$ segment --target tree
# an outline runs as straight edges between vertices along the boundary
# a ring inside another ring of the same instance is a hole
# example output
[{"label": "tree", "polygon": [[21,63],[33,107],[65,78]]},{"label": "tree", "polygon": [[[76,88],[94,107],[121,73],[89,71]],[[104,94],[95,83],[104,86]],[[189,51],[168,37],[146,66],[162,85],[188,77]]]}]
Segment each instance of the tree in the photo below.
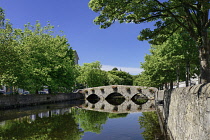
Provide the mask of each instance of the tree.
[{"label": "tree", "polygon": [[[175,34],[172,36],[165,42],[161,45],[152,45],[151,51],[150,49],[151,54],[145,56],[145,62],[141,64],[144,71],[140,76],[140,77],[135,80],[135,84],[141,84],[147,86],[152,86],[159,87],[164,83],[171,83],[171,87],[169,88],[173,88],[173,82],[177,80],[179,83],[179,79],[180,80],[184,81],[185,79],[186,72],[185,67],[190,68],[191,66],[192,70],[191,71],[187,70],[187,75],[191,75],[198,74],[198,57],[196,49],[197,49],[193,40],[190,40],[189,36],[188,35],[184,33],[180,34]],[[187,76],[186,81],[190,78]]]},{"label": "tree", "polygon": [[118,71],[118,67],[117,69],[116,67],[111,70],[113,71]]},{"label": "tree", "polygon": [[147,74],[146,71],[143,71],[142,73],[138,75],[138,77],[134,80],[133,85],[136,86],[140,86],[155,87],[159,87],[159,84],[158,86],[157,81],[153,81],[151,77],[151,75]]},{"label": "tree", "polygon": [[70,46],[65,36],[60,35],[56,35],[53,29],[54,27],[49,24],[46,26],[42,27],[38,21],[33,27],[30,23],[26,24],[24,30],[18,29],[14,29],[8,21],[4,22],[4,11],[0,7],[0,55],[1,59],[0,64],[0,85],[4,85],[12,87],[16,87],[31,91],[31,93],[37,92],[43,89],[43,86],[47,86],[53,91],[57,92],[61,91],[66,92],[71,91],[75,85],[78,73],[74,58],[74,52]]},{"label": "tree", "polygon": [[79,69],[79,73],[80,73],[78,77],[77,78],[77,82],[88,86],[89,87],[94,87],[106,85],[107,81],[107,74],[106,72],[101,70],[101,66],[102,67],[99,61],[95,61],[97,62],[88,63],[84,63]]},{"label": "tree", "polygon": [[113,74],[109,72],[107,72],[108,80],[108,85],[121,85],[119,84],[123,83],[123,81],[124,79],[119,77],[119,76]]},{"label": "tree", "polygon": [[[111,84],[112,82],[113,81],[117,83],[115,84],[126,85],[132,85],[133,83],[133,79],[132,75],[131,75],[128,73],[124,71],[120,71],[113,69],[115,70],[108,71],[108,73],[112,75],[109,75],[110,79]],[[114,80],[111,79],[113,78]]]},{"label": "tree", "polygon": [[5,15],[4,16],[4,11],[0,6],[0,28],[2,28],[4,23]]},{"label": "tree", "polygon": [[14,74],[17,78],[17,83],[18,87],[29,90],[33,92],[37,92],[43,88],[43,86],[49,86],[53,91],[57,92],[70,89],[74,86],[76,78],[76,69],[74,63],[74,59],[70,57],[72,57],[72,50],[69,46],[68,41],[64,36],[54,35],[53,26],[49,25],[42,27],[38,21],[35,26],[29,24],[25,25],[24,30],[18,29],[14,29],[14,39],[17,43],[16,47],[16,51],[20,57],[20,61],[22,64],[20,68],[20,72]]},{"label": "tree", "polygon": [[17,81],[17,76],[16,78],[15,73],[20,73],[20,67],[22,64],[20,60],[20,56],[16,51],[17,42],[14,39],[14,35],[12,25],[7,21],[1,29],[0,27],[0,55],[1,59],[0,64],[0,85],[7,85],[14,86]]},{"label": "tree", "polygon": [[115,0],[117,1],[109,0],[90,0],[89,6],[92,10],[96,12],[100,12],[100,15],[93,21],[97,24],[101,26],[101,28],[106,28],[113,24],[115,21],[119,21],[121,23],[125,22],[138,24],[146,22],[155,22],[156,29],[153,30],[153,31],[148,28],[145,29],[140,32],[139,40],[148,40],[152,44],[160,44],[166,40],[173,34],[181,29],[189,34],[191,38],[195,40],[199,52],[201,83],[205,83],[210,82],[209,56],[210,47],[209,46],[208,28],[210,27],[209,12],[210,4],[208,0],[190,0],[186,1],[178,0],[170,0],[166,1],[156,0]]}]

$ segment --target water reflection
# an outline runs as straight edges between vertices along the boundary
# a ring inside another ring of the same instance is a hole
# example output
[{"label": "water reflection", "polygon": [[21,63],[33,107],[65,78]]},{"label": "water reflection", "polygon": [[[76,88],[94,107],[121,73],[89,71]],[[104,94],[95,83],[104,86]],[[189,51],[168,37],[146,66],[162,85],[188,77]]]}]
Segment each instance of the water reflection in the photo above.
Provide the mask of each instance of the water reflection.
[{"label": "water reflection", "polygon": [[105,99],[109,104],[116,105],[120,105],[125,101],[125,97],[123,96],[121,95],[123,94],[117,93],[112,93],[105,98]]},{"label": "water reflection", "polygon": [[[141,99],[142,103],[137,104],[131,100],[124,100],[120,105],[113,103],[112,102],[116,102],[116,98],[115,100],[111,102],[106,100],[99,100],[98,102],[94,103],[90,102],[89,100],[85,100],[85,105],[84,103],[81,107],[88,110],[93,110],[103,112],[121,113],[141,112],[155,111],[155,101],[153,100],[149,100]],[[143,103],[145,104],[142,104]]]},{"label": "water reflection", "polygon": [[90,132],[97,133],[97,134],[101,133],[103,123],[104,124],[105,124],[108,118],[113,118],[126,117],[127,115],[127,113],[119,114],[114,114],[106,112],[90,111],[92,110],[76,109],[74,108],[72,111],[73,114],[78,114],[74,116],[75,118],[75,120],[85,132]]},{"label": "water reflection", "polygon": [[[27,109],[24,111],[16,110],[8,111],[4,117],[12,115],[11,119],[2,119],[2,116],[0,114],[0,140],[56,140],[75,140],[96,139],[100,138],[101,140],[109,138],[113,140],[126,138],[124,134],[131,139],[147,139],[150,132],[155,133],[157,136],[156,126],[153,131],[146,126],[153,125],[155,117],[151,113],[147,114],[143,113],[131,113],[130,115],[130,111],[134,112],[134,105],[127,101],[128,105],[124,103],[120,105],[111,105],[107,102],[99,102],[101,105],[99,110],[97,104],[92,104],[87,101],[83,105],[78,104],[77,106],[71,104],[59,105],[50,106],[48,105],[41,109],[39,108],[38,110],[34,109],[31,110]],[[150,111],[153,103],[152,101],[147,103]],[[144,105],[142,105],[141,110],[143,110]],[[139,127],[139,122],[143,126]],[[136,112],[141,111],[137,108]],[[116,112],[112,112],[114,108]],[[1,112],[3,114],[5,113],[2,110]],[[145,128],[144,133],[143,131],[143,127]],[[108,111],[109,106],[111,110]],[[149,122],[150,119],[153,123]],[[141,134],[142,131],[143,133],[143,137]],[[101,131],[105,129],[107,131]],[[147,117],[150,115],[152,117]],[[124,111],[121,109],[125,109]]]},{"label": "water reflection", "polygon": [[67,139],[72,140],[80,140],[82,135],[83,135],[83,131],[79,128],[78,124],[74,121],[73,116],[73,115],[69,113],[61,115],[50,115],[46,114],[46,116],[41,116],[45,113],[41,113],[36,115],[35,114],[36,118],[31,118],[35,115],[26,116],[21,118],[19,118],[12,120],[6,121],[4,125],[0,127],[0,135],[1,135],[0,139],[3,140],[13,140],[11,139],[20,140],[28,140],[32,139],[37,140],[41,139],[46,140],[51,140],[58,139],[63,140]]},{"label": "water reflection", "polygon": [[145,129],[143,133],[142,131],[142,134],[145,140],[157,140],[155,139],[163,140],[165,139],[163,133],[161,131],[158,119],[157,113],[155,112],[144,112],[143,111],[142,116],[139,117],[140,128],[144,128]]}]

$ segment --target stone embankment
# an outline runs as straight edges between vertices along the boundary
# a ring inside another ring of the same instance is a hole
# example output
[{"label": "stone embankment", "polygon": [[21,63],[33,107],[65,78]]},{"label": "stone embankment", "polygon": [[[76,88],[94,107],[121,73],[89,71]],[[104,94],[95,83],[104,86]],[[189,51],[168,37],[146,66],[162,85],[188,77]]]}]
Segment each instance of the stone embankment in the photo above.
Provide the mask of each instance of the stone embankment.
[{"label": "stone embankment", "polygon": [[196,85],[194,86],[182,88],[178,88],[171,90],[164,90],[156,92],[155,99],[160,119],[161,118],[163,125],[167,131],[171,140],[210,140],[210,83],[208,84]]},{"label": "stone embankment", "polygon": [[78,99],[82,99],[85,97],[80,93],[70,93],[66,94],[62,93],[64,94],[59,94],[53,95],[49,94],[37,95],[1,95],[0,98],[0,109],[13,108],[24,106],[31,105],[36,105],[41,104],[52,103],[64,101],[74,100]]}]

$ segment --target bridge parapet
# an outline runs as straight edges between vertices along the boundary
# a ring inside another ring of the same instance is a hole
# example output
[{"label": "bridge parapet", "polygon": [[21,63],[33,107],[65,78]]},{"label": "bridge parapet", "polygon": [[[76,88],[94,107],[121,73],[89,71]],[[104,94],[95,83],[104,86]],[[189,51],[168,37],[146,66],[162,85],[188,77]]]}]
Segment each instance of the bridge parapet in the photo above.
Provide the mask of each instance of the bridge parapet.
[{"label": "bridge parapet", "polygon": [[86,98],[92,94],[95,94],[103,100],[104,99],[108,96],[113,93],[119,93],[125,97],[125,98],[129,100],[130,99],[135,95],[137,94],[141,96],[147,97],[149,99],[154,99],[155,92],[159,91],[158,90],[157,88],[151,87],[136,86],[118,85],[108,85],[110,86],[106,86],[94,87],[90,88],[82,89],[82,93],[84,93],[85,97]]}]

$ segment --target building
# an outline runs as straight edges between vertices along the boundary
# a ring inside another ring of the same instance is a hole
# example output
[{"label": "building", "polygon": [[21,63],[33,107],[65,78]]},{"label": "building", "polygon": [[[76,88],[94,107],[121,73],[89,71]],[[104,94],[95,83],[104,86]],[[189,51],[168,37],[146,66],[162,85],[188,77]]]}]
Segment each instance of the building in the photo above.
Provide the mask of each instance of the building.
[{"label": "building", "polygon": [[75,59],[75,64],[78,64],[79,58],[78,54],[76,50],[72,50],[74,51]]}]

